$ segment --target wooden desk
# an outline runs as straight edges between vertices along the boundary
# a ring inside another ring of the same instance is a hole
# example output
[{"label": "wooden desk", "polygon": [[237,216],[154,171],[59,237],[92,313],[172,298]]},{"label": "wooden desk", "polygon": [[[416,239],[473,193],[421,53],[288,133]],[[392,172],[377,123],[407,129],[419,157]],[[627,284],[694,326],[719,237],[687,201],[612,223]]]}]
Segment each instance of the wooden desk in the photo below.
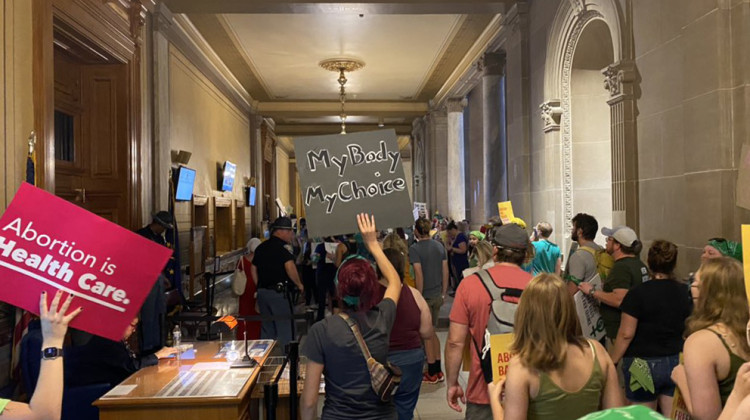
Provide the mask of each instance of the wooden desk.
[{"label": "wooden desk", "polygon": [[[260,364],[251,371],[242,369],[233,369],[222,371],[213,370],[202,372],[192,368],[198,363],[208,363],[225,362],[225,358],[214,358],[221,348],[219,342],[193,342],[196,353],[194,360],[161,360],[158,365],[145,368],[132,375],[118,386],[136,386],[124,396],[112,396],[110,392],[94,403],[100,410],[99,420],[218,420],[249,419],[249,408],[251,393],[263,365],[273,349],[273,342],[264,356],[255,358]],[[213,375],[213,379],[218,385],[215,389],[211,389],[208,396],[183,396],[200,388],[204,391],[208,390],[207,384],[208,377],[202,382],[196,377],[208,373]],[[205,386],[189,388],[192,385],[201,383]],[[183,394],[179,396],[164,396],[168,395]],[[229,379],[224,380],[222,375]]]},{"label": "wooden desk", "polygon": [[[265,363],[257,380],[257,385],[252,391],[252,403],[250,407],[251,413],[251,420],[256,420],[260,418],[260,413],[259,408],[264,398],[264,384],[269,382],[278,375],[279,375],[283,361],[283,357],[270,357]],[[289,403],[290,389],[289,379],[281,378],[278,382],[278,396],[276,412],[276,419],[290,419]],[[300,360],[299,369],[299,377],[297,386],[298,396],[301,396],[304,386],[304,379],[306,372],[306,357],[302,356]],[[326,394],[322,388],[318,395]],[[321,384],[325,383],[322,378]],[[287,377],[288,375],[288,365],[287,367]]]}]

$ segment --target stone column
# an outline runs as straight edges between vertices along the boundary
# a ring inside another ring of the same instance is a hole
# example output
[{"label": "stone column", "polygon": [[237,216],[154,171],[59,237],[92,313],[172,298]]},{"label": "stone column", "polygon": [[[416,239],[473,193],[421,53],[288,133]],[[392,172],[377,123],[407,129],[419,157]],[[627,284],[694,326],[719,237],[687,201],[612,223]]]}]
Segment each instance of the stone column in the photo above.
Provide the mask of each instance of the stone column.
[{"label": "stone column", "polygon": [[169,64],[170,60],[169,51],[169,32],[173,22],[173,13],[162,3],[158,3],[153,14],[153,20],[154,30],[152,40],[153,62],[153,121],[154,125],[153,138],[153,202],[154,210],[164,210],[168,209],[169,191],[169,180],[171,168],[171,153],[169,89]]},{"label": "stone column", "polygon": [[613,225],[626,225],[638,232],[639,228],[638,181],[638,166],[637,139],[635,126],[636,106],[634,94],[636,75],[635,63],[629,60],[615,63],[609,66],[602,71],[605,77],[604,86],[610,93],[609,103],[611,115],[612,191]]},{"label": "stone column", "polygon": [[257,114],[250,115],[250,123],[251,127],[250,134],[251,166],[251,175],[255,177],[256,195],[256,202],[255,206],[252,210],[252,219],[251,223],[253,236],[260,237],[263,235],[260,224],[263,219],[265,202],[264,197],[265,192],[263,189],[263,166],[264,162],[263,151],[263,145],[261,128],[263,121],[263,117]]},{"label": "stone column", "polygon": [[412,123],[412,134],[411,139],[413,170],[413,193],[414,201],[419,202],[427,202],[426,195],[426,183],[425,138],[425,124],[423,118],[416,118]]},{"label": "stone column", "polygon": [[447,154],[447,138],[448,134],[447,127],[447,113],[445,107],[439,109],[433,110],[425,117],[425,121],[428,127],[427,133],[428,137],[426,144],[429,151],[429,158],[427,174],[428,186],[428,206],[431,212],[439,211],[443,215],[447,214],[448,207]]},{"label": "stone column", "polygon": [[463,133],[464,129],[463,122],[463,110],[467,104],[467,99],[450,99],[447,103],[447,142],[445,150],[447,159],[446,163],[447,205],[447,215],[454,220],[464,220],[466,215],[465,202],[465,182]]},{"label": "stone column", "polygon": [[494,53],[485,53],[478,64],[482,74],[483,126],[482,156],[483,184],[479,200],[481,204],[477,206],[479,211],[472,216],[475,223],[483,223],[496,213],[496,203],[507,200],[508,194],[507,163],[507,147],[505,135],[505,111],[501,98],[501,86],[505,68],[505,52],[496,52]]}]

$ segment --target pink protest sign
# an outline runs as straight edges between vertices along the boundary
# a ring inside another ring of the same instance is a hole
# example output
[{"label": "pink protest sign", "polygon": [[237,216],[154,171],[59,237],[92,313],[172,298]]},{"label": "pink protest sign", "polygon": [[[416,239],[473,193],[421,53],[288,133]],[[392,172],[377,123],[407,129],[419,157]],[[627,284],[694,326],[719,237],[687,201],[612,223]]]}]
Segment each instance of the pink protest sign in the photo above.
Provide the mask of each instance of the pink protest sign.
[{"label": "pink protest sign", "polygon": [[73,307],[83,306],[84,311],[72,321],[71,326],[112,340],[120,340],[126,328],[139,311],[142,304],[170,256],[172,251],[32,185],[23,183],[0,221],[0,300],[38,314],[40,293],[45,290],[51,298],[58,289],[75,295]]}]

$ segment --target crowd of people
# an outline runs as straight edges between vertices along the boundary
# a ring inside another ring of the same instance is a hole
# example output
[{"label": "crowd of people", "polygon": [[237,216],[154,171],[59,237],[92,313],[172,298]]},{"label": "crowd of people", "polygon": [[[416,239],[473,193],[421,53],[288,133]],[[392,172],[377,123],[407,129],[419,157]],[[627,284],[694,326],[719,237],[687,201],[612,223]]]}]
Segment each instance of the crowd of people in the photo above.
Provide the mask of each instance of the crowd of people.
[{"label": "crowd of people", "polygon": [[[648,416],[670,416],[676,389],[681,393],[683,404],[695,419],[735,418],[750,409],[750,372],[750,345],[744,333],[749,316],[739,245],[730,241],[712,238],[704,249],[699,269],[686,280],[675,276],[679,248],[667,240],[654,240],[643,256],[643,246],[634,230],[624,226],[600,229],[594,216],[580,213],[571,220],[572,251],[563,259],[560,247],[550,240],[554,227],[543,221],[528,229],[521,218],[505,224],[495,220],[472,231],[466,221],[454,222],[436,217],[418,219],[412,229],[378,232],[372,218],[360,216],[358,234],[334,238],[310,239],[301,228],[295,236],[288,220],[278,219],[271,227],[272,238],[285,229],[288,260],[283,270],[298,288],[306,306],[317,307],[318,320],[303,340],[302,353],[308,359],[301,410],[304,419],[316,418],[321,373],[327,389],[322,418],[412,418],[422,383],[446,382],[447,409],[464,412],[467,419],[578,418],[599,410],[632,405],[646,406]],[[485,367],[486,335],[494,316],[507,332],[513,332],[512,357],[505,380],[494,384]],[[371,383],[372,364],[389,362],[401,369],[401,383],[390,403],[381,402]],[[597,303],[605,335],[599,340],[582,330],[573,297],[577,294]],[[453,295],[443,364],[437,330],[440,311],[449,295]],[[470,353],[469,376],[465,390],[457,380],[465,355]],[[358,327],[371,359],[364,354],[349,324],[352,320]],[[280,260],[269,255],[252,269],[262,278],[263,264]],[[492,302],[499,299],[505,304],[501,314],[492,313]],[[594,242],[599,231],[607,239],[604,247]],[[264,314],[263,293],[258,294],[259,306]]]},{"label": "crowd of people", "polygon": [[[469,232],[467,223],[420,217],[411,229],[380,232],[373,217],[362,213],[357,218],[359,233],[318,240],[308,237],[303,220],[296,229],[290,218],[280,217],[271,226],[268,240],[251,239],[241,264],[249,281],[240,299],[240,312],[267,316],[258,326],[250,322],[241,336],[278,339],[282,345],[297,338],[288,320],[300,304],[317,310],[318,319],[302,339],[301,353],[307,358],[299,413],[304,420],[317,418],[320,381],[325,381],[324,419],[412,419],[423,383],[446,382],[446,409],[463,413],[467,419],[576,419],[611,408],[628,418],[661,418],[672,415],[675,396],[679,391],[681,407],[695,419],[750,419],[750,316],[743,272],[741,244],[718,238],[706,242],[698,269],[686,279],[677,278],[678,245],[666,240],[654,240],[641,260],[643,245],[634,230],[625,226],[600,229],[594,216],[580,213],[571,220],[573,244],[565,262],[559,246],[550,241],[553,226],[543,221],[528,230],[520,218],[504,224],[496,220]],[[128,342],[139,321],[135,318],[119,343],[94,337],[66,352],[66,383],[111,382],[114,386],[131,373],[177,351],[166,346],[149,353],[131,351]],[[28,405],[4,401],[4,415],[13,418],[54,418],[59,412],[63,365],[58,357],[44,358],[37,388]],[[48,311],[44,295],[40,301],[41,326],[45,347],[60,348],[68,323],[81,309],[67,314],[71,300],[58,293]],[[488,334],[513,332],[510,361],[504,378],[496,382],[488,365]],[[603,336],[582,329],[576,299],[595,301],[603,327]],[[441,309],[452,294],[445,352],[436,333]],[[468,357],[468,381],[465,387],[459,382],[459,372]],[[388,380],[398,384],[393,393],[382,391]],[[604,248],[593,241],[599,232],[607,239]],[[102,359],[96,370],[84,367]]]}]

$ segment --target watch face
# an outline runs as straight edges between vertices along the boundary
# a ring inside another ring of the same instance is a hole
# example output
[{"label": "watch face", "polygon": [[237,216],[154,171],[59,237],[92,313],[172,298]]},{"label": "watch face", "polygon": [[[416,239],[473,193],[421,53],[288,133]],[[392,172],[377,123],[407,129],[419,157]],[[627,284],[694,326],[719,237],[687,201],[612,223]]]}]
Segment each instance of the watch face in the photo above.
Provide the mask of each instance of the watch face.
[{"label": "watch face", "polygon": [[42,357],[46,359],[53,359],[58,357],[62,355],[62,349],[51,347],[50,348],[46,348],[42,350]]}]

